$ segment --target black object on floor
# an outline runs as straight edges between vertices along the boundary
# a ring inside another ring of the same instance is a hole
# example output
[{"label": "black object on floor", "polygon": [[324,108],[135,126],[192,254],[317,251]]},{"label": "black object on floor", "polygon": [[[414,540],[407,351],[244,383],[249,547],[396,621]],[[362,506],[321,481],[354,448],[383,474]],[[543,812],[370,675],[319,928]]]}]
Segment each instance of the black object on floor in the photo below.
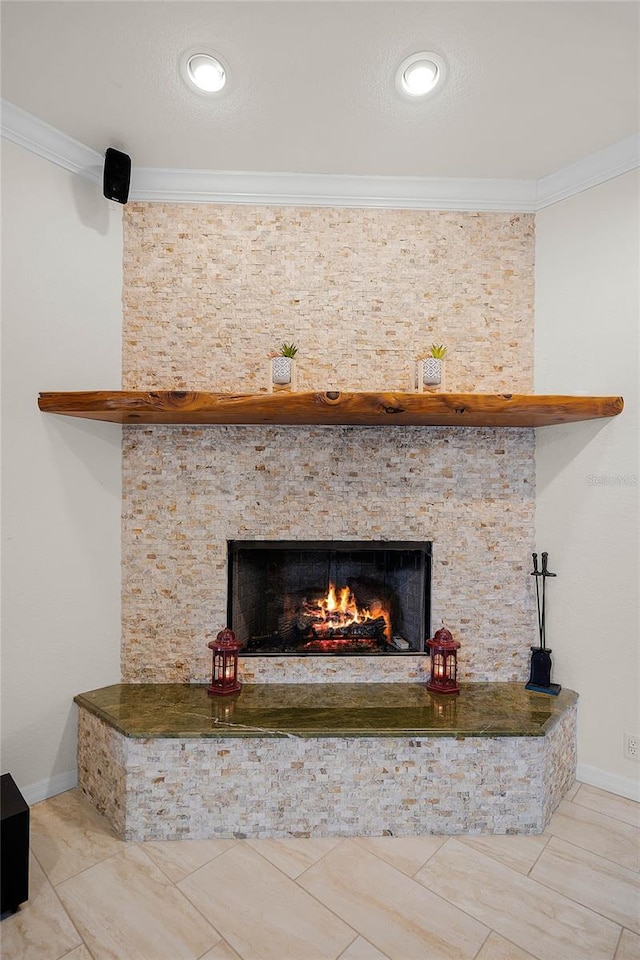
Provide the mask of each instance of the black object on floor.
[{"label": "black object on floor", "polygon": [[30,810],[10,774],[5,774],[0,777],[0,814],[1,820],[0,875],[1,895],[0,912],[3,916],[8,913],[14,913],[22,903],[28,899],[29,837]]}]

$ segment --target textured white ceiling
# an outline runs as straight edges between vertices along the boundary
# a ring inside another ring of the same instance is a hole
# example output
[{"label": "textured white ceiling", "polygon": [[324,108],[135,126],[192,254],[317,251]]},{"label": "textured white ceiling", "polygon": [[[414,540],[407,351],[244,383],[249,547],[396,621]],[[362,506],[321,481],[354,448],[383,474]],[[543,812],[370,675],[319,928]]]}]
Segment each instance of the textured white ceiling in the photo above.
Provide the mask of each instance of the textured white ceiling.
[{"label": "textured white ceiling", "polygon": [[[116,2],[26,2],[2,2],[2,97],[101,153],[110,145],[130,153],[135,166],[212,170],[434,177],[479,177],[538,179],[639,131],[639,5],[635,2],[483,2],[358,2],[244,2]],[[423,49],[437,52],[448,62],[448,84],[433,97],[419,102],[401,99],[394,87],[395,68],[405,56]],[[206,97],[188,88],[178,72],[181,55],[191,47],[220,52],[229,67],[229,84],[220,97]]]}]

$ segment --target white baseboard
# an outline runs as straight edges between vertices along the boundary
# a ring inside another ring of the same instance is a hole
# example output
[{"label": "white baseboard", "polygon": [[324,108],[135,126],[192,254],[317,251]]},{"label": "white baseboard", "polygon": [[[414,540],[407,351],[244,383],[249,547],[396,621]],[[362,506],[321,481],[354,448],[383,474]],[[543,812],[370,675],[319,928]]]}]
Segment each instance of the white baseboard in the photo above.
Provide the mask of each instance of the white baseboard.
[{"label": "white baseboard", "polygon": [[43,800],[73,788],[77,786],[77,768],[37,782],[20,789],[25,800],[28,805],[32,805]]},{"label": "white baseboard", "polygon": [[615,775],[586,764],[578,764],[576,775],[578,781],[635,801],[640,803],[640,771],[637,779]]}]

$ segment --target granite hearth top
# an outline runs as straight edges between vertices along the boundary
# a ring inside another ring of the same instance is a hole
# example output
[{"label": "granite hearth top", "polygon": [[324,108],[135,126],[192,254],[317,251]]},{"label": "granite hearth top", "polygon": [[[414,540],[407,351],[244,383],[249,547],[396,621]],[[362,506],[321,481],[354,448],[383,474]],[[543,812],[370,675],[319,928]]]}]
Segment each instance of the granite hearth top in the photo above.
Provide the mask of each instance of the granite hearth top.
[{"label": "granite hearth top", "polygon": [[460,695],[432,695],[422,683],[354,683],[280,684],[245,684],[237,695],[210,698],[206,685],[167,684],[117,684],[75,696],[75,702],[129,738],[262,737],[501,737],[544,736],[577,700],[577,693],[564,689],[557,697],[531,692],[518,683],[462,683]]}]

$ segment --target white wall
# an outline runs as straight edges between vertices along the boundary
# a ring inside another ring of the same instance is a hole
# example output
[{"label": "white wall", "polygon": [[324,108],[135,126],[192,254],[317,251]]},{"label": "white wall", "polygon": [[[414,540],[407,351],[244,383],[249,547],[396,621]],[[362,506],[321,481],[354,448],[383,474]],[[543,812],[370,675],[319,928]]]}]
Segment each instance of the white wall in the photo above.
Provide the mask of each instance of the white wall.
[{"label": "white wall", "polygon": [[71,700],[76,693],[118,681],[120,634],[120,547],[121,471],[120,426],[42,415],[36,405],[39,390],[119,388],[121,380],[121,333],[122,241],[121,208],[103,199],[97,186],[3,140],[2,147],[2,365],[3,374],[2,491],[3,510],[2,595],[2,772],[10,772],[31,803],[75,784],[76,709]]},{"label": "white wall", "polygon": [[580,693],[578,778],[639,800],[640,763],[623,758],[623,733],[640,734],[638,579],[639,524],[638,519],[639,430],[638,405],[639,361],[639,251],[640,184],[637,170],[541,211],[537,216],[535,388],[540,393],[621,394],[626,406],[619,418],[537,430],[537,550],[549,550],[550,567],[559,578],[548,582],[548,643],[553,649],[554,679]]}]

